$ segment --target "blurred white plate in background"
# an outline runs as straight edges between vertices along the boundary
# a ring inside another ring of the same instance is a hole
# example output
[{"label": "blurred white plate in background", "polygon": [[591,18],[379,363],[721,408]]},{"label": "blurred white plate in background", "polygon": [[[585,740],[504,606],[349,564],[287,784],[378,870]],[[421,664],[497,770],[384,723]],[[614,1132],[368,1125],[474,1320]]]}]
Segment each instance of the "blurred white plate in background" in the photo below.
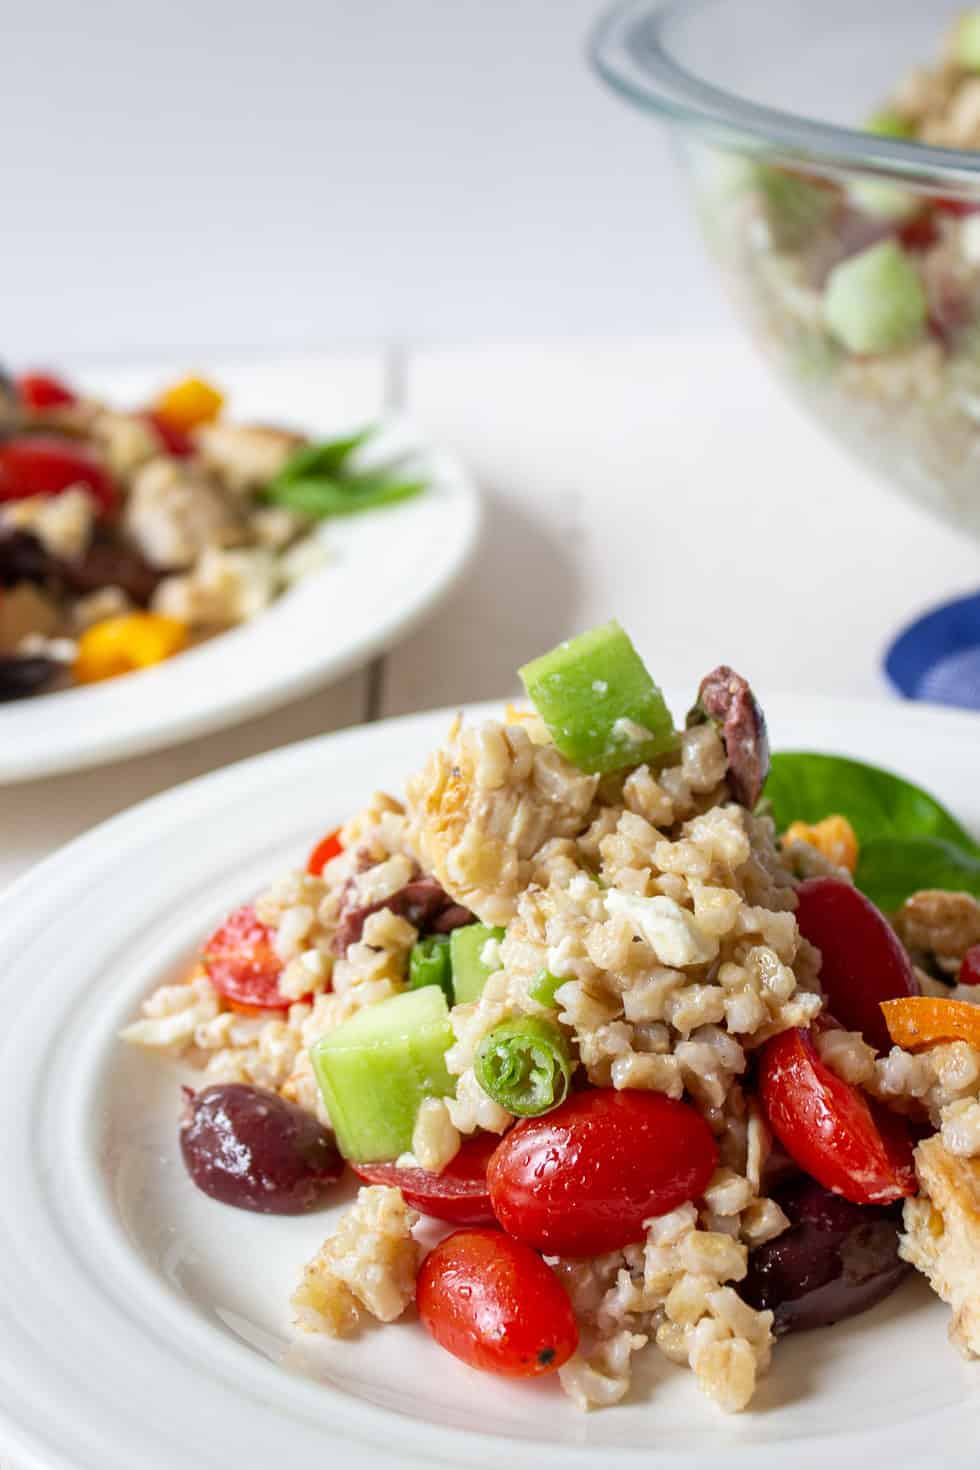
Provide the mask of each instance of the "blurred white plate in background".
[{"label": "blurred white plate in background", "polygon": [[[141,805],[76,841],[16,883],[0,901],[0,1104],[4,1121],[4,1178],[0,1201],[0,1464],[19,1470],[262,1470],[281,1464],[292,1470],[420,1470],[438,1467],[525,1470],[697,1470],[724,1465],[727,1470],[867,1470],[869,1464],[975,1466],[979,1373],[946,1340],[949,1312],[916,1277],[876,1309],[850,1322],[782,1341],[750,1413],[728,1419],[701,1397],[692,1378],[654,1352],[641,1359],[632,1393],[619,1407],[582,1416],[550,1380],[522,1384],[475,1373],[436,1347],[409,1312],[403,1321],[342,1344],[293,1329],[288,1296],[353,1189],[343,1188],[328,1208],[300,1218],[252,1215],[214,1203],[191,1187],[178,1158],[179,1069],[117,1042],[117,1031],[155,984],[181,973],[214,923],[277,873],[302,861],[312,841],[357,809],[378,786],[396,792],[446,732],[451,712],[443,711],[341,732],[232,766]],[[919,780],[980,832],[976,718],[957,712],[814,697],[764,699],[774,746],[833,750],[884,764]],[[671,701],[676,716],[686,708],[701,670],[693,670],[689,689]]]},{"label": "blurred white plate in background", "polygon": [[[321,531],[328,554],[326,562],[255,619],[161,665],[118,679],[0,705],[0,783],[19,781],[121,759],[221,728],[286,702],[355,669],[414,629],[455,583],[475,545],[480,519],[476,488],[456,458],[428,444],[409,420],[386,418],[370,449],[372,459],[408,451],[410,471],[431,482],[425,494],[389,508],[324,522]],[[228,418],[288,424],[324,438],[360,427],[373,415],[351,416],[336,400],[335,384],[318,385],[314,360],[293,359],[266,366],[218,366],[214,376],[226,392]],[[171,366],[77,374],[81,386],[128,405],[147,401],[153,391],[182,374]]]}]

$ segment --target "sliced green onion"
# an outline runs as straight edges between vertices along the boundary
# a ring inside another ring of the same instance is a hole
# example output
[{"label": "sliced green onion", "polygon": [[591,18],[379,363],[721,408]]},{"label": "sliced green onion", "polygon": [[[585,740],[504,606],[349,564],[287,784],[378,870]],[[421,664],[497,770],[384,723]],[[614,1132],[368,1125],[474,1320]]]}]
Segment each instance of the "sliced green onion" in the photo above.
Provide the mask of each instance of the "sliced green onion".
[{"label": "sliced green onion", "polygon": [[563,1033],[551,1022],[538,1017],[520,1016],[503,1021],[484,1037],[476,1054],[475,1071],[478,1082],[490,1098],[511,1113],[518,1116],[537,1116],[557,1107],[567,1096],[573,1065],[571,1050]]},{"label": "sliced green onion", "polygon": [[546,969],[542,969],[529,989],[529,996],[541,1005],[554,1008],[555,1004],[555,991],[566,982],[567,978],[556,976]]},{"label": "sliced green onion", "polygon": [[435,935],[422,940],[414,945],[409,955],[409,989],[415,990],[430,985],[437,985],[443,990],[450,1008],[454,1003],[449,935]]}]

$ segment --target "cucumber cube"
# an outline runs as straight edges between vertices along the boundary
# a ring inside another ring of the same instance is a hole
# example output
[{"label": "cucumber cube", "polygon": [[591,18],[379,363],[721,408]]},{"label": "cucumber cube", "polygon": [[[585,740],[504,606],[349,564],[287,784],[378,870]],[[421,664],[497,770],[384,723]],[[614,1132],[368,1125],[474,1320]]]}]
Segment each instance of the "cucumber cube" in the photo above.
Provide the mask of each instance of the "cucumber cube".
[{"label": "cucumber cube", "polygon": [[980,72],[980,10],[973,10],[964,14],[957,23],[953,48],[954,60],[967,71]]},{"label": "cucumber cube", "polygon": [[776,249],[795,249],[809,243],[829,222],[836,207],[836,194],[821,183],[767,164],[758,164],[756,168],[754,183],[761,203],[771,244]]},{"label": "cucumber cube", "polygon": [[874,354],[896,350],[909,345],[920,337],[926,323],[927,305],[925,291],[917,268],[900,246],[892,240],[886,240],[842,262],[830,273],[824,293],[823,306],[824,320],[831,334],[854,354]]},{"label": "cucumber cube", "polygon": [[410,1149],[418,1108],[425,1098],[451,1095],[455,1084],[445,1064],[445,1052],[454,1041],[445,997],[439,985],[428,985],[367,1007],[319,1039],[310,1049],[313,1068],[343,1156],[357,1163],[393,1159]]},{"label": "cucumber cube", "polygon": [[453,930],[450,937],[450,946],[453,987],[456,1004],[463,1004],[477,1000],[482,993],[486,980],[501,966],[486,962],[483,957],[488,943],[497,943],[505,937],[505,930],[476,923]]},{"label": "cucumber cube", "polygon": [[528,695],[546,724],[559,751],[573,764],[589,773],[601,773],[658,760],[675,750],[679,740],[664,699],[624,630],[614,620],[567,641],[518,670]]},{"label": "cucumber cube", "polygon": [[910,138],[914,136],[915,130],[914,124],[907,117],[893,109],[885,107],[881,109],[872,115],[865,124],[866,130],[879,136],[895,138]]}]

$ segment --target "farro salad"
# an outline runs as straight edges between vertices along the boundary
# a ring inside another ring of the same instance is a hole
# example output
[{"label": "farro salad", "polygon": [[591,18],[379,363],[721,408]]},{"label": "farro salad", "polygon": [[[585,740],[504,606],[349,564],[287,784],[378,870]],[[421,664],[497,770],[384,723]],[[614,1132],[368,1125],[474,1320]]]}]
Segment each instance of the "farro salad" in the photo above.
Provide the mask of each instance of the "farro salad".
[{"label": "farro salad", "polygon": [[[692,1371],[707,1396],[728,1412],[747,1407],[781,1334],[833,1324],[877,1304],[916,1266],[952,1308],[951,1337],[966,1355],[980,1355],[980,848],[928,793],[890,773],[837,756],[769,751],[764,717],[746,681],[724,665],[705,676],[681,730],[628,636],[613,622],[565,642],[520,670],[530,705],[471,727],[458,717],[399,800],[383,793],[215,930],[184,980],[156,989],[122,1037],[188,1065],[178,1140],[190,1182],[223,1204],[271,1214],[307,1211],[328,1200],[348,1166],[362,1183],[355,1200],[298,1275],[292,1305],[297,1328],[342,1337],[414,1312],[438,1344],[475,1369],[522,1378],[553,1373],[580,1408],[615,1404],[628,1392],[633,1354],[655,1348]],[[425,1254],[414,1230],[423,1216],[445,1225],[446,1236]]]},{"label": "farro salad", "polygon": [[[711,151],[703,155],[699,201],[709,240],[764,349],[776,356],[807,403],[858,448],[871,451],[901,484],[917,470],[915,488],[946,510],[978,520],[976,459],[980,450],[980,200],[920,192],[869,176],[848,181]],[[980,150],[980,9],[961,14],[947,35],[941,60],[910,71],[863,125],[878,135],[953,149]]]},{"label": "farro salad", "polygon": [[318,443],[288,428],[230,422],[222,417],[223,395],[213,384],[193,377],[174,383],[148,405],[130,411],[114,408],[45,373],[11,378],[0,372],[0,702],[75,684],[89,684],[149,667],[259,614],[293,583],[324,564],[327,554],[317,524],[327,517],[364,511],[413,496],[424,486],[392,465],[363,468],[357,454],[371,431]]}]

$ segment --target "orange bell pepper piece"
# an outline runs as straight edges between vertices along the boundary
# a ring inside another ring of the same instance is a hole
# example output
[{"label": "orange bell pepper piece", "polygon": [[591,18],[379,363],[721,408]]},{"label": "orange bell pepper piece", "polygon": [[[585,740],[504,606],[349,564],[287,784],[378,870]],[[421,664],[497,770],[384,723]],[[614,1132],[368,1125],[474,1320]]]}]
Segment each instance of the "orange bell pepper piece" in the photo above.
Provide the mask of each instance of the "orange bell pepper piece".
[{"label": "orange bell pepper piece", "polygon": [[907,1050],[921,1049],[942,1043],[963,1040],[980,1049],[980,1006],[960,1000],[920,996],[901,998],[882,1002],[881,1007],[892,1041]]},{"label": "orange bell pepper piece", "polygon": [[212,422],[219,416],[224,402],[223,394],[215,387],[204,380],[191,376],[173,385],[160,395],[153,406],[153,416],[169,428],[186,434],[201,424]]},{"label": "orange bell pepper piece", "polygon": [[93,683],[112,678],[159,663],[186,648],[190,639],[187,625],[178,620],[146,612],[135,612],[106,619],[91,626],[80,636],[73,672],[77,683]]}]

